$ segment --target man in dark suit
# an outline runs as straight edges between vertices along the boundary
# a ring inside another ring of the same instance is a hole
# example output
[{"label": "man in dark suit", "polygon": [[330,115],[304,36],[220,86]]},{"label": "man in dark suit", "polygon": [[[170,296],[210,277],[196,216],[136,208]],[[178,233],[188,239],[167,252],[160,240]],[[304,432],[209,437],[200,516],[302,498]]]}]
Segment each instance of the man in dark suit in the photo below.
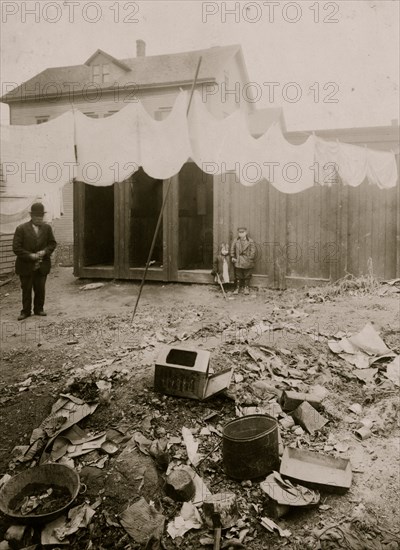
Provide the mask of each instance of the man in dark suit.
[{"label": "man in dark suit", "polygon": [[46,316],[44,309],[46,279],[51,267],[50,256],[57,246],[51,226],[43,221],[45,211],[42,203],[34,203],[30,210],[31,221],[18,226],[15,232],[13,242],[13,252],[17,255],[15,267],[16,274],[20,276],[22,292],[22,311],[17,320],[22,320],[27,318],[31,315],[32,295],[32,288],[34,292],[34,315]]}]

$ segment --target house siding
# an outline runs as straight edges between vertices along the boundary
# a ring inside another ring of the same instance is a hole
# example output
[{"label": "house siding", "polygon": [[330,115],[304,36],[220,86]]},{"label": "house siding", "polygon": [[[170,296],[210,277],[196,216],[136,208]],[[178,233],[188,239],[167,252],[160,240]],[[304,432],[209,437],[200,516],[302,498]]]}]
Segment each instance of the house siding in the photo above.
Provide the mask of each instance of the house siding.
[{"label": "house siding", "polygon": [[14,269],[15,259],[15,255],[13,254],[12,247],[13,236],[7,235],[0,235],[0,276],[7,275],[13,273]]}]

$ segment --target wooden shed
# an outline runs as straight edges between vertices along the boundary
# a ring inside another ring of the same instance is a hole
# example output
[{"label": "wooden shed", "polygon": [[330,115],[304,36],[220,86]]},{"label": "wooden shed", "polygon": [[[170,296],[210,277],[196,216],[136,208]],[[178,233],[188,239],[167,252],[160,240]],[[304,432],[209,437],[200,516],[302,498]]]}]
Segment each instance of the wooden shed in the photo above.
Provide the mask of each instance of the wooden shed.
[{"label": "wooden shed", "polygon": [[[316,185],[305,191],[291,195],[282,193],[264,180],[251,187],[242,186],[233,173],[214,176],[205,174],[194,163],[188,162],[172,180],[162,222],[147,278],[151,280],[199,283],[213,283],[211,272],[213,258],[221,242],[235,238],[237,226],[245,224],[256,245],[257,255],[252,285],[275,288],[320,284],[339,279],[349,272],[357,276],[372,271],[376,277],[388,279],[400,276],[400,198],[399,183],[394,189],[382,190],[366,181],[354,188],[337,183],[330,186]],[[143,274],[157,220],[169,181],[155,180],[139,169],[129,180],[106,187],[95,187],[79,182],[74,183],[74,273],[76,277],[124,279],[141,279]],[[397,128],[387,127],[356,133],[335,131],[337,137],[355,144],[379,142],[380,148],[388,150],[396,148]],[[291,135],[292,143],[302,138]]]}]

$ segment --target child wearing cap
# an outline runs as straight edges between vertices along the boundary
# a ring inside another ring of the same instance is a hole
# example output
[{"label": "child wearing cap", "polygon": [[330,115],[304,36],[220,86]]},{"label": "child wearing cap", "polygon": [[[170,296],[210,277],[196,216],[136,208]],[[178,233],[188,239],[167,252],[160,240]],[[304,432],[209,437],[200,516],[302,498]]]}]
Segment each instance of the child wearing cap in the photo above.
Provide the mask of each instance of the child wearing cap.
[{"label": "child wearing cap", "polygon": [[231,245],[231,257],[234,265],[235,277],[235,285],[234,294],[238,294],[241,287],[243,286],[245,295],[249,295],[249,286],[255,261],[256,250],[254,241],[248,237],[247,228],[242,226],[243,227],[238,227],[238,235]]}]

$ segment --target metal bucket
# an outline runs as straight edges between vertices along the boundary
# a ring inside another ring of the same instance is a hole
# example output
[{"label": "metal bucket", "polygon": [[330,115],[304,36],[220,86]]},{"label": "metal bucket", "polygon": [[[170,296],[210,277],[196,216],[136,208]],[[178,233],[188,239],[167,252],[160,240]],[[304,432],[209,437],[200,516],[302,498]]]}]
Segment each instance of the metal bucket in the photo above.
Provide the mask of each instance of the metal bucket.
[{"label": "metal bucket", "polygon": [[225,425],[223,432],[223,461],[225,473],[230,477],[239,480],[253,479],[264,476],[270,472],[279,468],[278,425],[276,420],[268,415],[256,414],[242,417],[234,420]]}]

